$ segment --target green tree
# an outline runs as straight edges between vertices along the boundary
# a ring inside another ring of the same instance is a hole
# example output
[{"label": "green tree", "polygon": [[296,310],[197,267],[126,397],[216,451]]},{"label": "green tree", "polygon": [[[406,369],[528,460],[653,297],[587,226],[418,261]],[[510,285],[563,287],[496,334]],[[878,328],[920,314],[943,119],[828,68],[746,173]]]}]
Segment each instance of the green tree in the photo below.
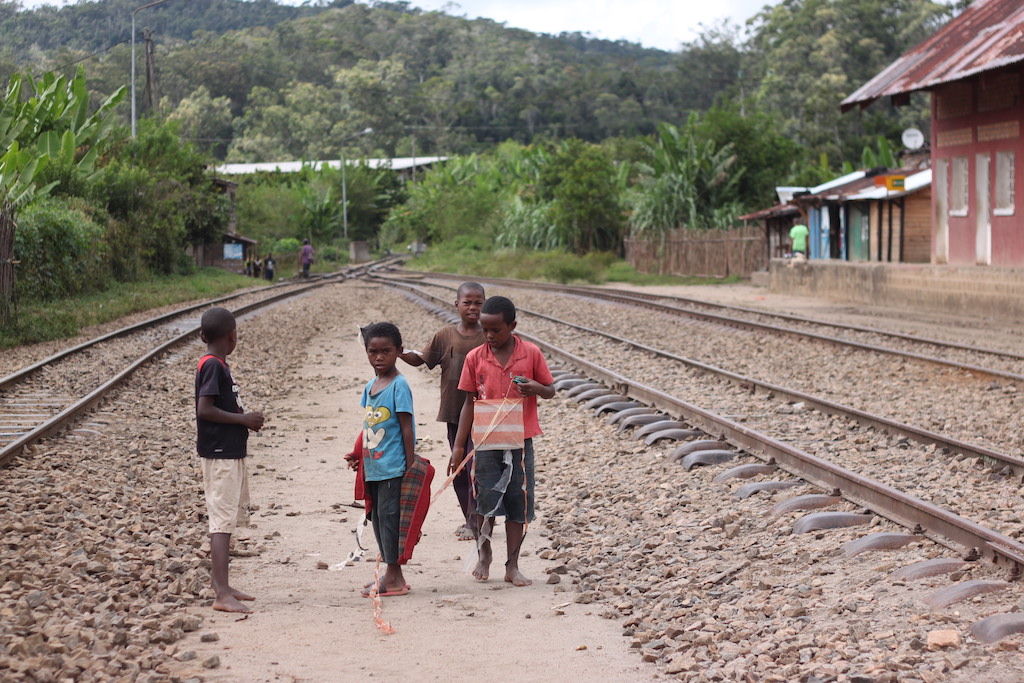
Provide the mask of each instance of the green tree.
[{"label": "green tree", "polygon": [[168,120],[180,122],[181,135],[199,150],[216,158],[223,159],[232,136],[232,124],[231,103],[227,97],[212,97],[207,86],[201,85],[187,97],[183,99],[173,109],[169,101],[165,101],[161,107],[168,112]]},{"label": "green tree", "polygon": [[621,246],[621,232],[623,220],[620,196],[621,185],[618,181],[618,173],[610,157],[599,146],[587,145],[578,151],[569,149],[573,146],[566,143],[558,156],[571,155],[571,162],[564,170],[560,181],[554,189],[550,215],[551,222],[560,226],[567,236],[567,246],[578,254],[585,254],[595,250],[604,251],[618,251]]},{"label": "green tree", "polygon": [[405,203],[392,209],[382,227],[382,240],[385,244],[396,245],[412,240],[437,242],[470,236],[488,243],[493,239],[501,214],[504,199],[515,179],[508,176],[502,177],[495,164],[476,155],[452,158],[443,164],[432,167],[422,179],[408,188],[408,198]]},{"label": "green tree", "polygon": [[301,159],[317,160],[337,157],[341,138],[329,132],[337,126],[339,106],[336,94],[319,84],[292,82],[282,93],[263,87],[256,87],[250,95],[251,106],[234,124],[240,133],[230,145],[227,157],[229,161],[238,162],[275,161]]},{"label": "green tree", "polygon": [[791,166],[804,163],[806,151],[781,133],[779,119],[771,113],[747,107],[747,111],[735,100],[725,99],[703,114],[692,118],[688,125],[697,139],[711,141],[718,148],[729,145],[736,158],[735,167],[744,169],[735,184],[735,196],[731,199],[747,210],[753,210],[774,204],[777,200],[774,188],[785,180]]},{"label": "green tree", "polygon": [[773,6],[768,6],[752,20],[753,31],[751,68],[758,68],[760,81],[757,97],[763,107],[778,114],[783,122],[785,134],[799,144],[839,161],[857,159],[864,144],[878,134],[892,135],[904,126],[908,117],[919,122],[928,119],[926,110],[881,111],[866,116],[854,111],[842,116],[837,105],[904,52],[937,29],[950,13],[949,5],[929,0],[784,0]]},{"label": "green tree", "polygon": [[265,243],[296,235],[296,227],[302,220],[302,206],[300,186],[283,173],[262,173],[259,174],[239,176],[236,196],[238,229],[240,233],[260,241],[262,246]]},{"label": "green tree", "polygon": [[[180,138],[177,123],[144,119],[139,122],[137,139],[122,139],[103,175],[92,189],[93,197],[104,205],[115,224],[113,233],[118,245],[112,251],[114,275],[120,279],[133,279],[139,275],[141,267],[162,274],[187,271],[191,266],[185,255],[186,246],[218,241],[226,228],[229,215],[228,203],[215,186],[208,170],[208,158]],[[141,262],[132,261],[133,254],[141,255]]]},{"label": "green tree", "polygon": [[[748,54],[740,33],[740,27],[727,20],[703,27],[697,39],[684,45],[673,67],[671,84],[678,90],[681,101],[685,104],[686,114],[704,111],[710,108],[722,97],[741,98],[751,81],[749,69],[745,70]],[[665,117],[665,121],[672,122],[671,118]]]}]

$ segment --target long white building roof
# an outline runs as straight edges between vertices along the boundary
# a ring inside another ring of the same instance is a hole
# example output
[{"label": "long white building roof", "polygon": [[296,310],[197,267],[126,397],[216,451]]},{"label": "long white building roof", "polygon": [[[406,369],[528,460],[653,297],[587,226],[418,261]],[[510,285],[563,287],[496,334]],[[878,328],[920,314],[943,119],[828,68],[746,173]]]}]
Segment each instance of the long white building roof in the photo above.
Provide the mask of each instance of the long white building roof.
[{"label": "long white building roof", "polygon": [[[300,171],[304,166],[311,167],[315,170],[319,170],[323,167],[341,168],[341,159],[321,161],[293,161],[250,163],[238,163],[217,165],[214,169],[216,173],[226,175],[236,175],[260,172],[274,172],[291,173]],[[427,156],[423,157],[373,158],[345,158],[346,166],[364,165],[374,169],[387,168],[398,171],[431,164],[447,160],[450,157],[438,156]]]}]

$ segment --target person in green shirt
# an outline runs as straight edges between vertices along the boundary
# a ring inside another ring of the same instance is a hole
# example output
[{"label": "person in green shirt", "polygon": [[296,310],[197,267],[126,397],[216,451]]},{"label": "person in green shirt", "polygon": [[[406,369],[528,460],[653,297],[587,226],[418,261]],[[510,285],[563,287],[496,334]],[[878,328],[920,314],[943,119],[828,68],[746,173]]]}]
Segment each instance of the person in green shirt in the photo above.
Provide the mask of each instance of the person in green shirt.
[{"label": "person in green shirt", "polygon": [[808,227],[802,224],[797,224],[792,227],[789,233],[792,243],[792,251],[794,255],[801,254],[805,259],[808,255],[807,248],[807,241],[809,233]]}]

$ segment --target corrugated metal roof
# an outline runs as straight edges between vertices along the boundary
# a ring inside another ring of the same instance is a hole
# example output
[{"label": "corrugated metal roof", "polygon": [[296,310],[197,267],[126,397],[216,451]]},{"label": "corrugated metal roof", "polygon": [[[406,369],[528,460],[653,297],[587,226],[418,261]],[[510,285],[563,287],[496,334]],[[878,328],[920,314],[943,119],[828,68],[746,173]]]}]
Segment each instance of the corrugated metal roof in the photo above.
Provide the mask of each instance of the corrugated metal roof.
[{"label": "corrugated metal roof", "polygon": [[889,191],[883,186],[874,186],[844,197],[845,201],[897,198],[917,191],[932,184],[932,172],[931,168],[906,176],[903,191]]},{"label": "corrugated metal roof", "polygon": [[853,182],[857,181],[866,177],[866,171],[860,170],[836,178],[814,187],[810,188],[809,195],[817,195],[831,189],[843,186]]},{"label": "corrugated metal roof", "polygon": [[803,186],[776,186],[775,190],[780,204],[786,204],[793,198],[795,194],[808,192],[810,188]]},{"label": "corrugated metal roof", "polygon": [[789,204],[779,204],[772,207],[737,217],[740,220],[757,220],[781,216],[785,215],[798,214],[799,210],[796,207]]},{"label": "corrugated metal roof", "polygon": [[[845,175],[811,189],[808,194],[795,197],[793,201],[797,203],[814,203],[822,201],[846,201],[853,197],[864,198],[862,194],[872,192],[876,186],[876,177],[880,168],[871,172],[859,171]],[[883,175],[902,175],[909,179],[920,174],[917,168],[887,169]],[[914,179],[915,183],[919,182],[924,176]],[[891,191],[888,196],[894,196]]]},{"label": "corrugated metal roof", "polygon": [[1024,60],[1024,4],[1019,0],[976,0],[970,6],[927,39],[910,50],[841,103],[841,109],[845,111],[857,105],[866,106],[877,99],[931,88],[938,85],[964,79],[979,73],[996,69]]},{"label": "corrugated metal roof", "polygon": [[888,171],[885,175],[905,175],[904,187],[903,191],[889,191],[883,186],[877,186],[873,175],[869,176],[865,171],[859,171],[839,177],[809,190],[808,193],[793,197],[789,201],[738,217],[742,220],[757,220],[790,214],[799,213],[797,205],[803,203],[817,204],[822,200],[843,202],[848,201],[878,199],[890,199],[910,194],[930,185],[932,181],[932,172],[931,168],[922,170],[907,168]]},{"label": "corrugated metal roof", "polygon": [[[332,168],[340,168],[341,160],[329,160],[327,161],[297,161],[223,164],[215,167],[215,172],[227,175],[247,174],[258,172],[272,172],[276,171],[284,173],[298,172],[305,166],[311,166],[315,171],[325,166]],[[381,158],[358,159],[354,158],[346,158],[346,166],[365,165],[372,169],[387,168],[397,171],[432,164],[449,158],[435,155],[425,157]]]}]

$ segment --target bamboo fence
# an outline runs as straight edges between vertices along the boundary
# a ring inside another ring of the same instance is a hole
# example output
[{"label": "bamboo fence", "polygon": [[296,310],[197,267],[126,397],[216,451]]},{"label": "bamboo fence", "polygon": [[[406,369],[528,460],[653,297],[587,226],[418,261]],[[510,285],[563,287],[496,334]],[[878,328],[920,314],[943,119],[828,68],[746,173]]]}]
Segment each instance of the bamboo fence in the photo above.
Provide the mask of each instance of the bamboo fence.
[{"label": "bamboo fence", "polygon": [[639,239],[627,238],[625,244],[627,262],[640,272],[670,275],[722,278],[732,275],[748,277],[755,271],[766,268],[768,260],[765,250],[765,234],[760,226],[748,226],[726,230],[696,230],[678,229],[664,235]]}]

